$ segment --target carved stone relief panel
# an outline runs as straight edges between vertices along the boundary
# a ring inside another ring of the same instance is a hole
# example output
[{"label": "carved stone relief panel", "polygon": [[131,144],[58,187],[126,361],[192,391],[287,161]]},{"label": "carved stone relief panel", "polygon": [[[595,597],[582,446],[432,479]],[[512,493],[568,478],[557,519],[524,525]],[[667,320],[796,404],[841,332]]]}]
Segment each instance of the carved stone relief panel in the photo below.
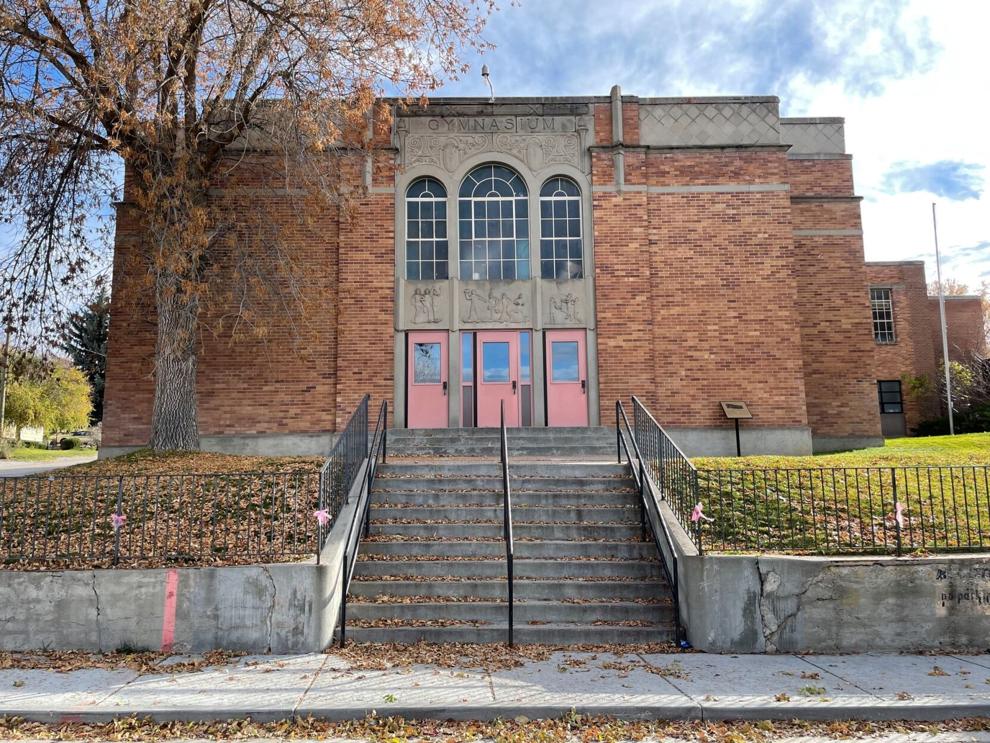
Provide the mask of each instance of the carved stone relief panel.
[{"label": "carved stone relief panel", "polygon": [[443,329],[450,327],[450,312],[449,281],[403,281],[404,306],[400,324],[405,327],[411,327]]},{"label": "carved stone relief panel", "polygon": [[585,280],[564,280],[560,281],[543,281],[542,286],[543,310],[543,324],[548,327],[586,327],[588,323],[587,291]]},{"label": "carved stone relief panel", "polygon": [[509,154],[526,163],[532,171],[537,172],[556,164],[567,164],[581,169],[590,127],[590,117],[525,117],[414,117],[398,120],[397,131],[402,162],[405,167],[431,165],[453,173],[465,159],[480,153]]},{"label": "carved stone relief panel", "polygon": [[472,281],[461,283],[458,300],[460,322],[465,328],[498,326],[515,327],[529,326],[532,321],[532,282],[524,281],[501,282],[497,281]]}]

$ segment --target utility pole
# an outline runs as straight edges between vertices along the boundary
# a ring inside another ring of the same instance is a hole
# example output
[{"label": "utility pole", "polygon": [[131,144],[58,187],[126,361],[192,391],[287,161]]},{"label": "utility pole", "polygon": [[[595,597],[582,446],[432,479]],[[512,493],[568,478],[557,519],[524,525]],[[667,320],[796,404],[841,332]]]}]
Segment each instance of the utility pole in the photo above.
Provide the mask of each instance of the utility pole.
[{"label": "utility pole", "polygon": [[932,208],[933,226],[936,260],[939,308],[942,342],[944,372],[948,412],[949,431],[950,435],[954,435],[954,429],[953,410],[947,332],[943,287],[941,274],[939,246],[938,241],[936,215],[936,205],[933,201]]}]

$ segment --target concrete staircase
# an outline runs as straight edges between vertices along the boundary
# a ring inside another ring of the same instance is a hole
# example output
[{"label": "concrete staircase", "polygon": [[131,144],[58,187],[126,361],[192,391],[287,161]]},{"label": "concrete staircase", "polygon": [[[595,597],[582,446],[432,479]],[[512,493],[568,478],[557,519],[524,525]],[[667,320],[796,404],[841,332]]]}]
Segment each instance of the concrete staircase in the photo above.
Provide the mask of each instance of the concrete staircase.
[{"label": "concrete staircase", "polygon": [[[500,466],[490,460],[473,462],[407,461],[382,465],[372,493],[370,536],[362,542],[348,604],[348,639],[357,642],[505,642],[507,633],[507,582],[502,520],[502,482]],[[642,541],[637,495],[627,468],[616,464],[542,463],[512,463],[511,468],[515,546],[515,641],[520,643],[585,644],[664,642],[674,640],[673,614],[668,585],[662,579],[653,541]]]},{"label": "concrete staircase", "polygon": [[[555,458],[591,461],[615,461],[616,453],[615,430],[603,427],[557,428],[528,427],[510,429],[508,437],[510,457]],[[500,453],[499,428],[454,428],[450,429],[393,429],[388,432],[389,453],[405,457],[478,457],[497,462]]]}]

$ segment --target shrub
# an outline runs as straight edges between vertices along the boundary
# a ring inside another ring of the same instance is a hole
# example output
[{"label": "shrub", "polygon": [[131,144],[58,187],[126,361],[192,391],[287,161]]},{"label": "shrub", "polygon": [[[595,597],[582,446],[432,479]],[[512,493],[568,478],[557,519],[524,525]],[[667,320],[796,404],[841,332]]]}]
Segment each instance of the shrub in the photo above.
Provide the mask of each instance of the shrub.
[{"label": "shrub", "polygon": [[60,446],[62,450],[70,450],[80,448],[81,444],[81,439],[74,437],[65,437],[61,439]]},{"label": "shrub", "polygon": [[12,448],[9,442],[4,439],[0,439],[0,460],[5,460],[10,458],[12,452]]}]

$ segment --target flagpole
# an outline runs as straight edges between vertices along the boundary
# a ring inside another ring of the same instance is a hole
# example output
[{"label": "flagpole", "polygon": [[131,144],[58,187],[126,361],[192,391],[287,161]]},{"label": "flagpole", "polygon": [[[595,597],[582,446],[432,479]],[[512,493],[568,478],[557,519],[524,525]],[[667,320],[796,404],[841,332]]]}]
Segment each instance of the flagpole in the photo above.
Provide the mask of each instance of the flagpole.
[{"label": "flagpole", "polygon": [[950,377],[950,368],[943,286],[942,282],[936,216],[936,205],[933,201],[932,208],[933,229],[936,258],[939,308],[942,342],[943,362],[948,412],[949,431],[950,435],[954,435],[953,407]]}]

